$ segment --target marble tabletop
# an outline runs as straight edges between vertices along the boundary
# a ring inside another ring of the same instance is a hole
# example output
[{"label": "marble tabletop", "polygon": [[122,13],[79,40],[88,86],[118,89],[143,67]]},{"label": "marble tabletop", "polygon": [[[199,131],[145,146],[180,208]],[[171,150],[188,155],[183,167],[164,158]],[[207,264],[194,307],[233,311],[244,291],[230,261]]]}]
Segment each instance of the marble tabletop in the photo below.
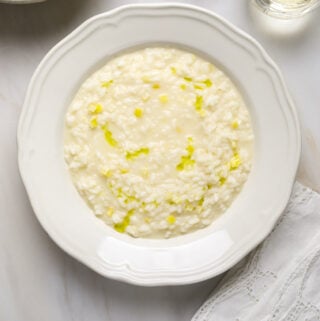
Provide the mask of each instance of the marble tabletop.
[{"label": "marble tabletop", "polygon": [[[216,278],[194,285],[174,287],[144,288],[130,285],[103,278],[68,256],[53,243],[37,222],[30,205],[18,171],[17,162],[16,128],[27,85],[34,70],[46,52],[76,26],[89,17],[120,5],[143,1],[108,0],[49,0],[41,4],[25,5],[14,5],[0,4],[0,182],[0,321],[63,321],[67,320],[82,321],[188,321],[220,278]],[[319,88],[320,76],[320,35],[319,12],[302,33],[295,36],[277,36],[268,34],[259,27],[250,13],[248,0],[190,0],[177,2],[191,3],[210,9],[226,18],[258,39],[278,64],[282,70],[299,112],[303,134],[303,143],[301,163],[298,176],[300,180],[314,189],[320,191],[320,92]],[[157,1],[144,1],[150,3]]]}]

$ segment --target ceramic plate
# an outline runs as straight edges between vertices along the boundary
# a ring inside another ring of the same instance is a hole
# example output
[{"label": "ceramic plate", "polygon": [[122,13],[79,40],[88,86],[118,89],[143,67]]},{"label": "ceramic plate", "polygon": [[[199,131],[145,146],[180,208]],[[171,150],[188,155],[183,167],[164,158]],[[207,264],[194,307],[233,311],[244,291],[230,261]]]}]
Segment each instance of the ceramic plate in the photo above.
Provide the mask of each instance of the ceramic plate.
[{"label": "ceramic plate", "polygon": [[[54,47],[41,62],[32,79],[28,89],[18,129],[19,161],[20,171],[35,213],[43,227],[55,242],[69,254],[104,276],[140,285],[167,285],[192,283],[213,277],[229,269],[265,238],[272,229],[287,203],[295,177],[300,153],[300,134],[296,113],[279,70],[259,44],[250,37],[213,13],[193,6],[173,4],[156,5],[129,5],[96,16],[88,20]],[[253,168],[243,189],[230,208],[209,227],[187,235],[165,240],[155,240],[137,239],[118,233],[95,217],[78,193],[73,185],[63,158],[63,136],[64,118],[68,105],[82,82],[94,71],[104,64],[114,55],[124,51],[151,46],[157,44],[164,44],[192,51],[210,60],[228,74],[242,92],[251,113],[255,135],[254,158]]]}]

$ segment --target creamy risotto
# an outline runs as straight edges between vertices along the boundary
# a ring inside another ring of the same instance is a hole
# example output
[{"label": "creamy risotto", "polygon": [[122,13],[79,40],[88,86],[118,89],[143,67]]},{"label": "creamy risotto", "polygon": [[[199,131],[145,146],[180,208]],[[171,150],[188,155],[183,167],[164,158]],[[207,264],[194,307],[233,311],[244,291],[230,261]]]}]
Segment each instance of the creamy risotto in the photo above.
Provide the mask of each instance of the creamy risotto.
[{"label": "creamy risotto", "polygon": [[241,189],[251,169],[253,136],[249,113],[240,94],[228,77],[214,65],[191,53],[171,48],[149,48],[116,57],[87,79],[80,88],[67,111],[64,147],[65,157],[74,184],[95,215],[117,231],[136,237],[167,238],[187,233],[207,226],[228,208]]}]

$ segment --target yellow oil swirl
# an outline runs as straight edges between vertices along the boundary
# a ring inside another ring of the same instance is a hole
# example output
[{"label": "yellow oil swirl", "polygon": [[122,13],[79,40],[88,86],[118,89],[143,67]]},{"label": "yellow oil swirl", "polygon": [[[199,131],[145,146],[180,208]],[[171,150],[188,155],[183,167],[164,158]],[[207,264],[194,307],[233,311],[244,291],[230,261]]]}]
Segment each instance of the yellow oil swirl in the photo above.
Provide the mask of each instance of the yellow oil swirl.
[{"label": "yellow oil swirl", "polygon": [[193,140],[190,136],[188,139],[188,144],[186,148],[187,154],[188,155],[185,155],[181,156],[181,160],[179,164],[177,164],[176,168],[179,172],[180,171],[192,168],[194,165],[196,160],[192,159],[194,152]]},{"label": "yellow oil swirl", "polygon": [[102,112],[103,110],[103,106],[99,103],[92,103],[88,106],[90,107],[88,108],[90,113],[93,114],[98,114]]},{"label": "yellow oil swirl", "polygon": [[141,118],[143,115],[143,110],[141,108],[137,108],[134,110],[134,114],[137,118]]},{"label": "yellow oil swirl", "polygon": [[97,128],[98,127],[98,123],[97,118],[98,117],[94,116],[90,119],[90,128],[93,129]]},{"label": "yellow oil swirl", "polygon": [[124,218],[123,218],[122,222],[118,223],[114,225],[114,229],[120,233],[124,233],[129,225],[130,223],[131,216],[134,214],[134,209],[130,209],[132,210],[129,210]]},{"label": "yellow oil swirl", "polygon": [[204,116],[205,114],[205,110],[203,108],[203,97],[199,95],[198,96],[197,94],[196,99],[194,103],[195,110],[201,115],[199,116]]},{"label": "yellow oil swirl", "polygon": [[101,86],[105,88],[109,88],[113,83],[113,80],[109,80],[109,81],[102,82]]},{"label": "yellow oil swirl", "polygon": [[233,157],[231,159],[229,163],[229,168],[231,171],[234,170],[238,169],[241,164],[241,159],[238,153],[235,153]]},{"label": "yellow oil swirl", "polygon": [[174,224],[176,221],[176,217],[175,216],[171,214],[172,215],[167,216],[167,222],[170,224]]},{"label": "yellow oil swirl", "polygon": [[103,129],[105,139],[109,144],[109,145],[113,147],[117,147],[118,145],[118,143],[114,138],[112,133],[108,127],[108,125],[106,124],[102,126],[102,131]]},{"label": "yellow oil swirl", "polygon": [[143,154],[148,155],[150,151],[148,147],[143,147],[135,151],[129,152],[128,150],[126,153],[126,159],[128,160],[132,160]]}]

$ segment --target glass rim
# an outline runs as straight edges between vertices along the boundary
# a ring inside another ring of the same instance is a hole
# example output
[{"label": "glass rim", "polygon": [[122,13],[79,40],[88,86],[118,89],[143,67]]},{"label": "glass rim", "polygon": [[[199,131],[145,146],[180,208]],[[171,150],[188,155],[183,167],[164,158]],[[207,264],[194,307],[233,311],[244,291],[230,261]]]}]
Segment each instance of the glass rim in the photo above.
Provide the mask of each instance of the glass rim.
[{"label": "glass rim", "polygon": [[256,6],[268,15],[280,18],[296,18],[304,15],[308,13],[313,10],[320,5],[320,0],[311,0],[305,3],[298,3],[296,7],[289,4],[283,3],[277,0],[253,0]]}]

